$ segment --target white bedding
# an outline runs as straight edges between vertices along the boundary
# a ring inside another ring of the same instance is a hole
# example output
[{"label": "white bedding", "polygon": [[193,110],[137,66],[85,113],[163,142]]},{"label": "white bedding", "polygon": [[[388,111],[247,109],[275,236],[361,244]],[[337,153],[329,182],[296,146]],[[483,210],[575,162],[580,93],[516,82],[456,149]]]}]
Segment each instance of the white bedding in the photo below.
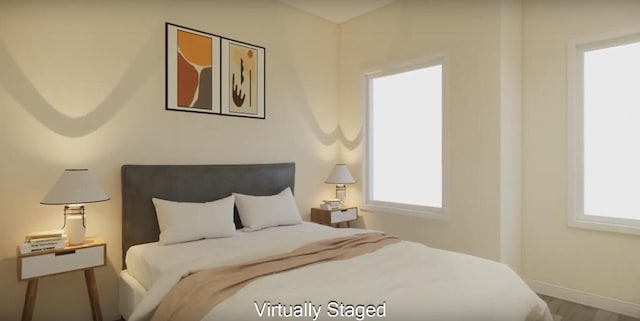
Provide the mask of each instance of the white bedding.
[{"label": "white bedding", "polygon": [[[533,320],[552,320],[546,306],[509,267],[503,264],[463,254],[433,249],[417,243],[404,241],[348,260],[319,263],[255,280],[211,310],[203,320],[288,320],[292,317],[279,316],[277,305],[308,307],[321,307],[316,320],[376,320],[379,316],[348,315],[340,317],[340,303],[355,305],[373,305],[378,313],[384,312],[386,320],[408,320],[507,321],[526,320],[528,315],[538,315]],[[150,244],[133,247],[126,256],[129,271],[149,292],[136,307],[129,321],[148,320],[161,299],[184,275],[201,269],[239,263],[252,259],[287,252],[310,242],[366,232],[358,229],[334,229],[310,223],[300,225],[272,228],[254,232],[241,233],[237,237],[208,240],[165,246]],[[269,303],[275,306],[274,315],[261,308]],[[305,319],[313,319],[314,313],[307,311]]]},{"label": "white bedding", "polygon": [[[152,284],[156,282],[163,273],[179,266],[185,262],[190,262],[212,257],[219,266],[240,263],[258,257],[265,256],[264,253],[278,253],[278,248],[285,252],[295,249],[298,245],[290,240],[295,235],[312,231],[325,231],[333,229],[326,226],[306,222],[298,225],[282,226],[251,232],[239,232],[234,237],[211,239],[168,245],[162,245],[156,242],[132,246],[127,252],[125,257],[128,273],[147,289],[150,289]],[[349,235],[352,233],[345,233],[341,235]]]}]

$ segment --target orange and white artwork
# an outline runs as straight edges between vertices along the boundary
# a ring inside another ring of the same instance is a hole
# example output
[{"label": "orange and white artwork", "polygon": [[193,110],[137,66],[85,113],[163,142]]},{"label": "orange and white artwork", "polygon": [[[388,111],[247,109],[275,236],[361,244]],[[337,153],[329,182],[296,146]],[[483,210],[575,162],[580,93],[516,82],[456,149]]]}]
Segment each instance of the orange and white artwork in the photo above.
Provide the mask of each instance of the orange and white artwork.
[{"label": "orange and white artwork", "polygon": [[167,45],[166,52],[167,76],[166,74],[167,109],[202,112],[207,113],[220,113],[220,37],[188,28],[174,25],[167,23],[166,28]]},{"label": "orange and white artwork", "polygon": [[178,106],[183,107],[190,107],[206,109],[212,109],[211,93],[212,89],[212,38],[186,31],[177,30],[177,62]]}]

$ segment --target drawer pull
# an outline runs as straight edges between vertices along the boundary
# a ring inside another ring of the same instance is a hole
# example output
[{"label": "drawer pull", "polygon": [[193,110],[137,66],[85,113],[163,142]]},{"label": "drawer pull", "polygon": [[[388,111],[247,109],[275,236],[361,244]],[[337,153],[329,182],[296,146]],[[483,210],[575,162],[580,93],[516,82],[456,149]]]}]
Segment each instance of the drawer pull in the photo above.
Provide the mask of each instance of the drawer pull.
[{"label": "drawer pull", "polygon": [[76,250],[63,250],[65,251],[61,251],[55,252],[55,256],[59,256],[71,254],[75,254],[76,252]]}]

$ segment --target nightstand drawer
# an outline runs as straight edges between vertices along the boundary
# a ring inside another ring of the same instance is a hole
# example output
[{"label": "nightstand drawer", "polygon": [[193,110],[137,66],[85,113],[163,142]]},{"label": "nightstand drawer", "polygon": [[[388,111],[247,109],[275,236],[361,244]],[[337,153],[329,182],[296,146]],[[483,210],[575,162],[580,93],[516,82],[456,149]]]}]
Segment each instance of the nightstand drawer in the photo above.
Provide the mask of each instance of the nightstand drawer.
[{"label": "nightstand drawer", "polygon": [[63,249],[50,253],[39,255],[35,255],[19,257],[20,262],[19,279],[22,280],[83,269],[105,265],[105,245],[82,248],[70,249]]},{"label": "nightstand drawer", "polygon": [[332,224],[344,222],[354,220],[357,218],[357,209],[355,208],[347,208],[349,209],[337,210],[331,211],[331,222]]},{"label": "nightstand drawer", "polygon": [[315,207],[311,209],[310,218],[312,222],[336,227],[340,227],[340,223],[346,223],[347,227],[350,227],[350,223],[356,221],[358,218],[358,211],[357,207],[349,207],[340,209],[330,210]]}]

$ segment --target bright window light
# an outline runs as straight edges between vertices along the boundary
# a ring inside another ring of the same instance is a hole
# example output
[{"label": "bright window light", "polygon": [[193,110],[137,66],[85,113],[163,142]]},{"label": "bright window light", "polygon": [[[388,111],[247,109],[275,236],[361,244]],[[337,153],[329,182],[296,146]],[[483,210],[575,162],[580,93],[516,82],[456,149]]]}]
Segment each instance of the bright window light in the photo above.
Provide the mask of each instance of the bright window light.
[{"label": "bright window light", "polygon": [[396,73],[388,74],[370,78],[369,89],[370,136],[369,147],[369,192],[371,201],[422,207],[443,208],[443,71],[442,64]]},{"label": "bright window light", "polygon": [[583,209],[585,215],[640,220],[640,146],[640,43],[627,44],[584,52],[583,61],[583,186]]}]

